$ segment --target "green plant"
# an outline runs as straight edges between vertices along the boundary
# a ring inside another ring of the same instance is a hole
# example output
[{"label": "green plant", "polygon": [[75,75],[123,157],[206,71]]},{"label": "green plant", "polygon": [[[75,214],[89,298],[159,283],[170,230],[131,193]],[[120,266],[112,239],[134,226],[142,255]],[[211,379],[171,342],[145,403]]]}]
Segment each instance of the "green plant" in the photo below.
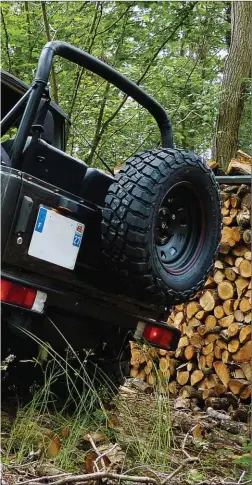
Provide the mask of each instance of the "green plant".
[{"label": "green plant", "polygon": [[[104,403],[108,395],[113,396],[115,391],[113,383],[107,377],[96,365],[93,369],[91,378],[86,365],[91,364],[88,352],[83,362],[78,355],[55,325],[51,322],[64,340],[66,345],[66,351],[64,357],[48,344],[42,341],[28,330],[20,329],[39,344],[44,353],[48,355],[48,361],[42,365],[38,360],[34,363],[41,366],[44,382],[42,386],[34,390],[31,402],[18,412],[7,444],[6,455],[6,462],[14,455],[15,462],[22,463],[30,454],[41,450],[42,454],[47,455],[48,444],[55,439],[56,449],[52,454],[56,465],[67,471],[77,471],[81,455],[83,460],[83,450],[78,450],[79,443],[85,433],[92,431],[101,431],[107,434],[106,426],[108,415]],[[59,401],[57,393],[55,389],[59,381],[63,381],[64,387],[67,391],[67,397],[64,402]]]}]

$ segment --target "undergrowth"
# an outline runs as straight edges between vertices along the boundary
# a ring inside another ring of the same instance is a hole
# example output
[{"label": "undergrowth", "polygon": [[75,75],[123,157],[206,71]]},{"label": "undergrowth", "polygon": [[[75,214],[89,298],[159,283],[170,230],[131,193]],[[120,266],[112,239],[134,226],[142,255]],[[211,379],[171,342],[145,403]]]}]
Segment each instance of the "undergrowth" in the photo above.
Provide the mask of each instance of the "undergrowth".
[{"label": "undergrowth", "polygon": [[[162,471],[167,471],[170,446],[174,446],[170,421],[170,410],[168,396],[164,399],[159,396],[158,383],[156,389],[156,406],[145,418],[148,422],[148,435],[142,436],[142,430],[137,425],[130,407],[124,408],[124,427],[131,443],[125,446],[118,429],[109,427],[109,404],[115,398],[117,391],[113,382],[91,360],[88,351],[84,360],[80,358],[79,353],[75,351],[52,321],[51,323],[65,342],[66,349],[64,356],[26,329],[22,330],[40,346],[40,355],[47,355],[46,363],[39,359],[33,362],[36,366],[40,366],[43,373],[43,385],[38,387],[34,384],[32,399],[27,405],[19,409],[12,427],[10,435],[5,446],[5,463],[13,463],[22,464],[38,456],[43,460],[49,459],[61,470],[76,473],[84,470],[85,455],[92,446],[83,443],[83,437],[92,432],[101,432],[112,442],[118,442],[124,448],[128,469],[136,464],[140,466],[147,465]],[[59,382],[65,391],[65,399],[57,394]]]}]

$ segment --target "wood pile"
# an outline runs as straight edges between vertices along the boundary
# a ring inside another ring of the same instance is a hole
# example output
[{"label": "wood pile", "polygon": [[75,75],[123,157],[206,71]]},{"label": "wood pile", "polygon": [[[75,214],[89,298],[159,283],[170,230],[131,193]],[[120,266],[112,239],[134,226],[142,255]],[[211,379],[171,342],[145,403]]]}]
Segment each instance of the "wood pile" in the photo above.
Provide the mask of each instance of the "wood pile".
[{"label": "wood pile", "polygon": [[204,403],[206,407],[210,406],[214,409],[228,409],[229,405],[237,399],[244,403],[249,402],[251,394],[251,238],[251,225],[250,220],[251,202],[250,187],[246,185],[234,186],[221,186],[223,224],[222,237],[218,256],[215,262],[213,274],[207,280],[204,288],[189,302],[175,307],[168,318],[168,322],[181,330],[182,334],[176,351],[169,352],[132,343],[131,376],[142,379],[154,387],[158,382],[164,390],[168,388],[172,395],[184,399],[193,398]]}]

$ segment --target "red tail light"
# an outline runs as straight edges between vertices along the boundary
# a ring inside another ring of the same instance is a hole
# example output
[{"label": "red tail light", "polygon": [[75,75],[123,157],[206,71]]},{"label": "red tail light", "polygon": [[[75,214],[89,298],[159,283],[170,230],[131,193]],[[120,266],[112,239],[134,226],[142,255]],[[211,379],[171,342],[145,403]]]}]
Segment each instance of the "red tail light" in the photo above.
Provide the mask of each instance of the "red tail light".
[{"label": "red tail light", "polygon": [[170,348],[172,340],[173,340],[174,334],[175,333],[170,330],[162,327],[146,325],[144,329],[142,337],[148,342],[151,343],[160,347],[166,347]]},{"label": "red tail light", "polygon": [[1,301],[7,303],[14,304],[18,306],[36,311],[41,313],[43,310],[47,295],[40,291],[17,284],[7,280],[1,279]]},{"label": "red tail light", "polygon": [[181,334],[179,330],[173,327],[167,325],[163,323],[157,324],[151,324],[143,322],[139,322],[136,329],[134,337],[137,339],[143,339],[150,344],[154,346],[168,350],[173,350],[177,348],[178,342]]}]

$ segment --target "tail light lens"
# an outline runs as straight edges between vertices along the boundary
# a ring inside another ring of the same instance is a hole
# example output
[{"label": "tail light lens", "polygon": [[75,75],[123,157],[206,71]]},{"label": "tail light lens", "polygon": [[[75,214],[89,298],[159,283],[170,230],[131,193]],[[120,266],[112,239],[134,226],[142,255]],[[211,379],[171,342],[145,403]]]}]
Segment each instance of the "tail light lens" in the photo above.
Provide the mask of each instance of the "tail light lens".
[{"label": "tail light lens", "polygon": [[32,310],[41,313],[43,313],[44,305],[48,294],[32,288],[25,287],[22,285],[14,283],[12,281],[1,279],[1,301],[7,303],[14,304],[18,306]]},{"label": "tail light lens", "polygon": [[166,324],[161,325],[149,324],[143,322],[139,322],[135,334],[135,338],[139,338],[143,339],[152,345],[161,348],[168,350],[176,349],[180,336],[180,331],[175,328],[164,325]]}]

